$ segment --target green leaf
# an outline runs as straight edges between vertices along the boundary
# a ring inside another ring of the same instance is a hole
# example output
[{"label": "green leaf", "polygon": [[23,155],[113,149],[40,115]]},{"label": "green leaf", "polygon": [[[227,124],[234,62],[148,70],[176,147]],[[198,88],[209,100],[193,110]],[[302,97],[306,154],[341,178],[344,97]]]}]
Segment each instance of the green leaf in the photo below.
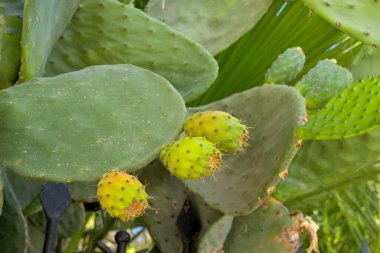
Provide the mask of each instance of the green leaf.
[{"label": "green leaf", "polygon": [[312,139],[322,140],[323,139],[334,139],[347,138],[363,134],[379,126],[380,122],[380,81],[376,79],[368,79],[359,83],[355,83],[347,87],[338,95],[329,101],[324,108],[311,116],[309,122],[297,130],[298,137],[305,140]]},{"label": "green leaf", "polygon": [[23,0],[1,0],[0,3],[0,71],[0,89],[2,89],[10,86],[17,80],[20,64],[21,47],[20,45],[22,24],[22,20]]},{"label": "green leaf", "polygon": [[65,31],[54,47],[46,69],[47,77],[84,68],[91,65],[114,64],[121,64],[128,63],[148,69],[161,75],[172,83],[186,101],[193,100],[205,92],[217,76],[218,68],[216,61],[203,47],[162,23],[148,16],[142,11],[114,0],[87,0],[81,5]]},{"label": "green leaf", "polygon": [[79,5],[84,0],[72,0],[68,1],[54,0],[26,0],[24,6],[24,17],[22,30],[21,49],[21,59],[22,63],[20,73],[20,80],[24,81],[43,76],[45,69],[45,65],[54,44],[62,33],[65,28],[74,14]]},{"label": "green leaf", "polygon": [[226,214],[235,215],[244,215],[253,211],[272,193],[282,177],[278,174],[286,171],[293,157],[297,151],[297,139],[295,135],[296,128],[302,123],[302,119],[305,113],[305,103],[303,98],[295,88],[283,85],[264,85],[229,97],[225,99],[202,107],[192,108],[191,112],[214,110],[220,110],[230,112],[236,117],[242,119],[244,124],[249,126],[251,138],[245,151],[237,153],[233,156],[224,156],[220,171],[216,172],[213,177],[209,177],[202,180],[189,180],[185,182],[190,190],[199,195],[211,206]]},{"label": "green leaf", "polygon": [[130,65],[91,66],[83,70],[49,78],[39,78],[0,92],[0,117],[1,121],[0,142],[1,164],[24,176],[57,181],[94,181],[111,168],[118,168],[130,172],[140,169],[155,158],[164,144],[170,141],[178,135],[186,116],[186,108],[181,97],[168,81],[149,71]]},{"label": "green leaf", "polygon": [[380,3],[376,0],[332,0],[323,1],[319,0],[303,0],[306,4],[310,8],[334,26],[340,29],[351,36],[365,43],[376,47],[380,47],[380,28],[379,24],[380,20],[379,16],[380,10]]},{"label": "green leaf", "polygon": [[145,10],[149,15],[158,19],[193,39],[202,45],[214,55],[226,48],[236,41],[256,24],[266,12],[272,3],[272,0],[205,0],[199,1],[177,0],[153,0],[148,3]]}]

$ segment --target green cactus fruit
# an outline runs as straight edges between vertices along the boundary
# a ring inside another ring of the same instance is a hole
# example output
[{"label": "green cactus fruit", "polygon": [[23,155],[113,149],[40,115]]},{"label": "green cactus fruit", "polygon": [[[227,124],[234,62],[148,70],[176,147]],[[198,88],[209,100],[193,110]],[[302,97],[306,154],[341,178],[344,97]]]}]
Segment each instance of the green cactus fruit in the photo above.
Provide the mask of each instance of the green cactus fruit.
[{"label": "green cactus fruit", "polygon": [[214,145],[214,144],[202,137],[183,137],[183,138],[171,144],[166,152],[165,150],[160,154],[167,152],[166,156],[162,161],[172,174],[182,179],[199,179],[203,177],[212,175],[219,169],[222,154]]},{"label": "green cactus fruit", "polygon": [[376,47],[380,47],[380,26],[378,25],[380,20],[380,2],[377,0],[349,0],[351,1],[343,0],[302,0],[305,4],[323,18],[352,37],[365,43]]},{"label": "green cactus fruit", "polygon": [[244,150],[247,144],[249,137],[249,132],[247,126],[241,124],[240,120],[223,111],[206,111],[204,112],[199,112],[194,114],[187,119],[184,125],[184,128],[186,135],[196,137],[204,137],[209,141],[215,144],[220,150],[230,152],[235,152],[239,150]]},{"label": "green cactus fruit", "polygon": [[266,83],[282,84],[286,84],[293,80],[302,69],[305,63],[306,57],[301,47],[295,47],[293,48],[288,48],[284,53],[280,54],[267,71],[265,77]]},{"label": "green cactus fruit", "polygon": [[110,214],[110,216],[118,218],[124,221],[134,220],[137,217],[144,213],[145,210],[148,206],[148,196],[142,183],[136,177],[120,171],[113,170],[103,175],[98,185],[97,196],[101,206],[105,210]]},{"label": "green cactus fruit", "polygon": [[305,98],[306,102],[307,109],[310,111],[314,111],[321,108],[333,97],[353,82],[353,77],[351,73],[346,69],[336,64],[336,61],[332,59],[333,60],[324,59],[326,60],[319,61],[315,67],[311,69],[308,73],[304,75],[300,81],[295,86]]}]

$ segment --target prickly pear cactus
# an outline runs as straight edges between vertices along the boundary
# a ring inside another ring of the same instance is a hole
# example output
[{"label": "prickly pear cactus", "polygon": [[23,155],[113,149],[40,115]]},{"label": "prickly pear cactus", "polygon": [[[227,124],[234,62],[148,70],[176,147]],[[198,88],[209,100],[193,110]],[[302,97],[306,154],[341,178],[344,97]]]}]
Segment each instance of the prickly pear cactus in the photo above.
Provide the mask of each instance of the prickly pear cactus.
[{"label": "prickly pear cactus", "polygon": [[350,71],[351,71],[356,81],[360,81],[364,79],[371,78],[379,77],[380,75],[380,49],[369,46],[363,46],[359,53],[356,55],[350,67]]},{"label": "prickly pear cactus", "polygon": [[279,202],[272,198],[262,205],[254,212],[246,216],[235,217],[230,231],[224,244],[224,252],[229,253],[247,252],[264,253],[271,253],[275,252],[288,253],[295,253],[301,244],[301,231],[307,227],[312,238],[310,248],[306,251],[309,253],[313,251],[318,252],[316,233],[318,228],[314,222],[309,218],[304,217],[300,214],[296,216],[292,217],[286,208]]},{"label": "prickly pear cactus", "polygon": [[331,24],[335,26],[351,36],[369,45],[380,48],[380,29],[379,22],[380,2],[376,0],[328,0],[324,1],[320,0],[303,0],[306,4],[306,5]]},{"label": "prickly pear cactus", "polygon": [[0,71],[0,90],[10,86],[17,80],[20,63],[20,59],[21,51],[20,44],[22,24],[22,18],[23,0],[1,0],[0,3]]},{"label": "prickly pear cactus", "polygon": [[351,73],[346,69],[336,64],[334,60],[326,60],[319,61],[316,66],[307,72],[302,78],[295,86],[305,98],[306,102],[306,106],[308,110],[312,112],[321,108],[333,97],[341,92],[345,88],[350,85],[353,81],[353,77]]},{"label": "prickly pear cactus", "polygon": [[200,253],[204,253],[223,252],[223,245],[229,232],[231,228],[234,217],[228,215],[224,215],[210,226],[206,232],[201,238],[200,244],[197,252]]},{"label": "prickly pear cactus", "polygon": [[22,51],[21,60],[20,81],[26,81],[33,78],[43,76],[45,69],[45,65],[48,57],[54,44],[57,40],[74,14],[78,6],[84,0],[59,1],[61,0],[27,0],[24,5],[24,16],[22,32],[21,47]]},{"label": "prickly pear cactus", "polygon": [[102,208],[106,211],[113,217],[115,217],[125,221],[133,220],[143,214],[148,205],[148,197],[143,184],[138,179],[138,178],[121,171],[113,170],[103,175],[98,185],[97,197]]},{"label": "prickly pear cactus", "polygon": [[3,178],[2,173],[3,173],[1,169],[0,171],[0,216],[1,216],[3,204],[4,196],[4,187],[2,179],[2,176]]},{"label": "prickly pear cactus", "polygon": [[166,25],[148,16],[142,11],[114,0],[86,0],[79,8],[72,20],[56,44],[49,58],[46,70],[48,77],[84,68],[91,65],[114,64],[122,64],[129,63],[155,72],[170,81],[187,101],[192,100],[204,93],[216,78],[218,69],[218,65],[211,55],[202,47]]},{"label": "prickly pear cactus", "polygon": [[194,112],[212,110],[219,110],[232,112],[235,117],[243,119],[247,126],[251,127],[251,138],[245,152],[240,152],[233,156],[225,156],[220,170],[211,178],[205,178],[204,181],[189,180],[185,182],[190,190],[199,195],[212,207],[230,215],[242,215],[250,213],[260,205],[264,199],[273,193],[278,183],[284,179],[288,167],[300,144],[295,135],[296,128],[302,124],[305,113],[305,101],[295,88],[281,85],[265,85],[232,96],[220,101],[201,107],[190,109]]},{"label": "prickly pear cactus", "polygon": [[[4,90],[0,92],[0,116],[2,120],[2,130],[0,134],[0,163],[22,175],[59,181],[75,180],[80,181],[94,181],[110,168],[122,168],[127,171],[133,171],[139,169],[155,159],[163,145],[171,141],[178,135],[186,116],[184,101],[175,89],[163,78],[149,71],[130,65],[91,66],[83,70],[49,78],[41,78]],[[9,143],[18,143],[10,146]]]},{"label": "prickly pear cactus", "polygon": [[272,3],[272,0],[208,0],[198,1],[176,0],[151,0],[147,5],[145,11],[150,15],[164,22],[198,42],[215,55],[232,44],[257,23],[266,12]]},{"label": "prickly pear cactus", "polygon": [[4,201],[2,213],[0,217],[0,245],[1,251],[6,253],[17,252],[26,252],[27,244],[27,237],[28,231],[26,221],[22,213],[21,207],[17,201],[17,199],[7,178],[3,172],[2,175],[2,179],[4,186]]},{"label": "prickly pear cactus", "polygon": [[352,137],[358,135],[363,134],[379,126],[380,124],[380,116],[379,112],[380,104],[380,80],[374,79],[366,79],[361,82],[350,85],[339,94],[329,101],[324,108],[320,110],[315,114],[311,116],[308,123],[300,128],[297,132],[297,135],[301,138],[306,140],[309,139],[336,139]]},{"label": "prickly pear cactus", "polygon": [[214,145],[214,144],[202,137],[184,137],[179,140],[169,145],[168,147],[164,148],[161,154],[161,161],[169,170],[172,174],[182,179],[198,179],[213,175],[220,167],[222,157],[221,153]]},{"label": "prickly pear cactus", "polygon": [[167,253],[178,253],[183,251],[183,247],[179,232],[176,226],[176,221],[186,197],[186,191],[185,187],[180,180],[170,175],[170,174],[157,159],[145,168],[138,171],[139,177],[143,182],[147,182],[146,192],[153,198],[149,201],[151,207],[142,218],[160,251]]},{"label": "prickly pear cactus", "polygon": [[302,69],[304,65],[306,57],[301,47],[295,47],[294,48],[290,48],[278,56],[276,60],[272,63],[271,67],[267,71],[265,77],[266,83],[281,84],[286,84],[295,79],[298,74]]},{"label": "prickly pear cactus", "polygon": [[199,112],[194,114],[187,118],[186,122],[184,124],[184,130],[187,136],[198,137],[203,137],[215,144],[217,148],[223,151],[231,152],[233,153],[240,150],[244,150],[247,144],[249,137],[249,132],[248,127],[242,124],[240,120],[225,112],[219,111],[207,111],[205,112]]}]

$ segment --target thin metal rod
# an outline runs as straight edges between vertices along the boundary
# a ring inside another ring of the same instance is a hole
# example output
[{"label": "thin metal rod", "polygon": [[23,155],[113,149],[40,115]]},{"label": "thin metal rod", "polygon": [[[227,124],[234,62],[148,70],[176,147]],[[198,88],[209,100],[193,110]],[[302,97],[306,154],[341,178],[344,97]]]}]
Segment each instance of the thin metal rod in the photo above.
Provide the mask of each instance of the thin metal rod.
[{"label": "thin metal rod", "polygon": [[57,234],[58,218],[48,218],[47,216],[47,223],[46,227],[44,244],[43,253],[54,253],[55,247],[55,243]]}]

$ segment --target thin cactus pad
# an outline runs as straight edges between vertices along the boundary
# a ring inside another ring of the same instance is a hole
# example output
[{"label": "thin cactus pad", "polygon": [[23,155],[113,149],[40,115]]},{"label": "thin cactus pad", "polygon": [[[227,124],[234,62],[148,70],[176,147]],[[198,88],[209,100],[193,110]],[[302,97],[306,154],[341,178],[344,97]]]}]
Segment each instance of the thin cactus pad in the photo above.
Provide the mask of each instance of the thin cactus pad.
[{"label": "thin cactus pad", "polygon": [[359,53],[356,55],[350,67],[350,71],[351,71],[356,81],[360,81],[364,79],[380,77],[380,48],[376,48],[369,46],[365,45],[367,46],[363,46]]},{"label": "thin cactus pad", "polygon": [[40,77],[44,74],[46,62],[51,52],[52,47],[59,37],[74,14],[78,6],[84,0],[72,0],[68,1],[54,0],[27,0],[24,5],[24,15],[22,33],[22,39],[21,43],[22,53],[21,58],[22,64],[20,72],[20,77],[21,81],[26,81],[36,77]]},{"label": "thin cactus pad", "polygon": [[164,24],[150,17],[143,12],[137,9],[114,0],[87,0],[81,5],[68,26],[56,44],[49,59],[46,72],[48,76],[52,76],[84,68],[91,65],[114,64],[122,64],[127,63],[148,69],[161,75],[172,83],[184,98],[188,101],[192,100],[204,93],[216,78],[218,70],[218,65],[212,56],[201,46]]},{"label": "thin cactus pad", "polygon": [[359,83],[355,83],[349,86],[338,95],[329,101],[324,108],[320,110],[315,114],[311,116],[308,123],[298,129],[297,134],[301,139],[319,139],[336,139],[352,137],[354,136],[363,134],[379,126],[380,122],[380,80],[376,79],[368,79]]},{"label": "thin cactus pad", "polygon": [[10,86],[17,80],[20,63],[21,48],[20,45],[22,24],[22,20],[23,0],[0,0],[0,69],[0,90]]},{"label": "thin cactus pad", "polygon": [[51,78],[39,78],[0,92],[0,114],[2,129],[0,133],[0,142],[1,164],[24,176],[41,178],[58,181],[94,181],[111,168],[122,169],[128,172],[138,170],[154,159],[159,153],[162,146],[173,139],[178,135],[186,116],[186,111],[184,102],[178,92],[163,78],[149,71],[130,65],[95,66]]},{"label": "thin cactus pad", "polygon": [[202,181],[189,180],[185,182],[190,190],[199,195],[212,207],[230,215],[242,215],[250,213],[260,205],[265,198],[272,194],[276,186],[286,175],[288,167],[300,144],[295,135],[296,128],[302,123],[305,112],[305,103],[303,98],[295,88],[282,85],[264,85],[232,96],[220,101],[201,107],[191,109],[192,112],[211,110],[220,110],[230,112],[237,118],[241,118],[243,123],[250,128],[251,136],[245,152],[240,152],[233,156],[225,156],[220,171],[214,174],[214,177],[207,178]]},{"label": "thin cactus pad", "polygon": [[200,1],[178,0],[151,0],[146,7],[146,12],[150,15],[158,19],[188,36],[201,44],[214,55],[228,47],[236,41],[256,24],[266,12],[272,3],[272,0],[204,0]]},{"label": "thin cactus pad", "polygon": [[351,36],[367,44],[380,48],[380,28],[379,24],[380,20],[380,2],[376,0],[303,0],[309,8],[310,8],[327,21]]}]

